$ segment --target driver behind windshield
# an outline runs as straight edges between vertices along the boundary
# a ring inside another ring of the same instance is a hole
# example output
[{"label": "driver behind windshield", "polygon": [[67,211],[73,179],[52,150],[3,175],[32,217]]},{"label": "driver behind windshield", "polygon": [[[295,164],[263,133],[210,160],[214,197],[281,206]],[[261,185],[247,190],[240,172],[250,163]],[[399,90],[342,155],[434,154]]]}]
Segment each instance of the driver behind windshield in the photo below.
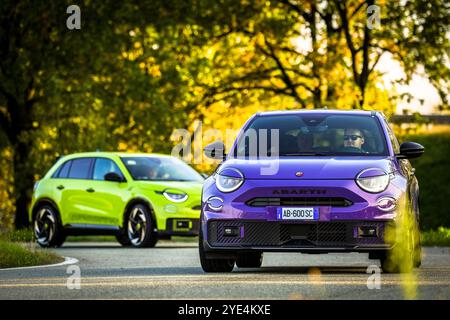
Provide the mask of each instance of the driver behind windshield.
[{"label": "driver behind windshield", "polygon": [[362,145],[365,143],[364,136],[361,130],[352,128],[346,128],[344,132],[344,147],[347,148],[354,148],[359,149],[362,153]]}]

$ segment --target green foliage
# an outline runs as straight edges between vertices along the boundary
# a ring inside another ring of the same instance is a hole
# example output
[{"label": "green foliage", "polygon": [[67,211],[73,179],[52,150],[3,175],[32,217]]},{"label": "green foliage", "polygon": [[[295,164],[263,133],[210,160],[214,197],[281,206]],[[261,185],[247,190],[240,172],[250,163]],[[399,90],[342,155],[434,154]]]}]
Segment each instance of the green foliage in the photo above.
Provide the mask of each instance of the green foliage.
[{"label": "green foliage", "polygon": [[450,228],[449,228],[440,227],[435,230],[431,230],[422,232],[421,237],[421,244],[424,246],[445,246],[449,247],[450,245]]},{"label": "green foliage", "polygon": [[7,147],[1,152],[0,161],[0,214],[0,236],[3,229],[8,229],[12,228],[13,224],[14,204],[12,200],[13,188],[13,180],[11,176],[11,152]]},{"label": "green foliage", "polygon": [[6,241],[0,239],[0,268],[7,268],[42,265],[58,263],[63,261],[65,259],[53,253],[47,251],[29,248],[26,247],[20,244],[15,243]]},{"label": "green foliage", "polygon": [[14,230],[7,232],[4,233],[0,235],[0,240],[15,242],[30,243],[34,242],[34,238],[33,231],[30,229],[23,229],[19,230]]},{"label": "green foliage", "polygon": [[448,170],[450,155],[450,130],[447,129],[442,131],[427,130],[416,134],[398,137],[400,141],[413,141],[422,144],[425,148],[425,152],[423,156],[419,158],[410,160],[412,164],[416,169],[416,175],[419,181],[420,189],[420,204],[421,230],[428,230],[437,228],[441,226],[450,227],[450,217],[447,204],[450,197],[450,189],[447,182],[450,181],[450,171]]},{"label": "green foliage", "polygon": [[[389,25],[389,28],[383,28],[380,32],[386,38],[395,39],[395,42],[389,47],[389,51],[400,61],[409,80],[414,72],[422,68],[430,81],[436,88],[442,101],[439,109],[449,109],[450,85],[450,68],[448,63],[449,59],[450,45],[450,38],[448,37],[449,27],[450,7],[447,1],[443,0],[416,0],[407,2],[393,1],[386,1],[384,9],[386,16],[380,23]],[[380,46],[385,45],[380,42]]]}]

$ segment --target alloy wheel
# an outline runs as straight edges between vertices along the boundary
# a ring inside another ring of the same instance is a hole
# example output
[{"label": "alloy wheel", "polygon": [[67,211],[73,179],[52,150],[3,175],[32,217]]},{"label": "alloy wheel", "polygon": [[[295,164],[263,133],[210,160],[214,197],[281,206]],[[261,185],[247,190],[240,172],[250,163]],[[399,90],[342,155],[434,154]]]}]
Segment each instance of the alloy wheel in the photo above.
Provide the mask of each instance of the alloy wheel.
[{"label": "alloy wheel", "polygon": [[56,219],[54,213],[48,208],[42,208],[37,213],[34,225],[34,232],[38,243],[43,246],[48,246],[54,237],[55,233],[56,225]]},{"label": "alloy wheel", "polygon": [[130,240],[134,246],[139,246],[144,240],[146,233],[148,223],[145,214],[141,208],[134,208],[130,214],[128,221],[128,236]]}]

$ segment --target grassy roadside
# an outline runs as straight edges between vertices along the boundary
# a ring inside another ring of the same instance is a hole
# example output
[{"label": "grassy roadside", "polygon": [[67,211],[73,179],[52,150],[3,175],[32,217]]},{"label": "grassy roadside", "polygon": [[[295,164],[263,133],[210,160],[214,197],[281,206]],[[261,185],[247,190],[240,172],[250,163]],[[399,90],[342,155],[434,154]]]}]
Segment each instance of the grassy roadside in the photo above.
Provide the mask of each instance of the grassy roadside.
[{"label": "grassy roadside", "polygon": [[17,243],[5,240],[0,239],[0,268],[7,268],[42,265],[58,263],[64,261],[64,258],[57,255],[51,252],[34,248],[34,245],[28,247],[21,243]]},{"label": "grassy roadside", "polygon": [[439,228],[435,230],[425,231],[421,233],[421,242],[422,246],[450,246],[450,228],[439,227]]}]

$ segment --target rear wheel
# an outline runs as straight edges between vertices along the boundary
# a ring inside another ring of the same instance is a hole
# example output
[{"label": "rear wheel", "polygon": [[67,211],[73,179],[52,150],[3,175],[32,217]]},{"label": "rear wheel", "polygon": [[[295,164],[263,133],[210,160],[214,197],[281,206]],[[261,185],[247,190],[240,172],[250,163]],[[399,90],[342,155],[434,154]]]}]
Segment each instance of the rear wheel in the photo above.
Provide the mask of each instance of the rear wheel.
[{"label": "rear wheel", "polygon": [[126,220],[127,232],[128,240],[124,239],[124,237],[119,237],[118,240],[120,244],[126,245],[130,245],[136,247],[154,247],[158,240],[157,233],[154,231],[155,225],[153,220],[149,209],[144,205],[140,204],[136,204],[130,209]]},{"label": "rear wheel", "polygon": [[34,228],[34,235],[38,244],[42,247],[59,247],[65,242],[66,236],[63,229],[60,221],[59,214],[56,209],[52,206],[48,205],[42,205],[37,209],[33,224]]},{"label": "rear wheel", "polygon": [[199,240],[199,250],[200,260],[203,271],[208,272],[230,272],[233,270],[235,261],[234,259],[224,258],[207,258],[203,245],[203,235],[200,229]]},{"label": "rear wheel", "polygon": [[237,267],[242,268],[257,268],[261,267],[263,259],[263,253],[261,252],[249,252],[245,253],[239,253],[236,262]]}]

